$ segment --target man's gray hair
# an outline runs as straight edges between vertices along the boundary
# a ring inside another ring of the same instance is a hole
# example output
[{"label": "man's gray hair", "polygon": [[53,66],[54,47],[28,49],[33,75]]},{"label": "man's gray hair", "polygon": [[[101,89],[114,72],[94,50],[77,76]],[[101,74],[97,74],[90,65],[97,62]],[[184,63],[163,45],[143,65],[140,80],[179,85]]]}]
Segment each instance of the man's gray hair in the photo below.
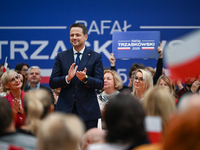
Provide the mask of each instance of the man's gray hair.
[{"label": "man's gray hair", "polygon": [[39,69],[40,74],[41,74],[41,70],[39,66],[31,66],[28,70],[28,74],[29,74],[31,69]]}]

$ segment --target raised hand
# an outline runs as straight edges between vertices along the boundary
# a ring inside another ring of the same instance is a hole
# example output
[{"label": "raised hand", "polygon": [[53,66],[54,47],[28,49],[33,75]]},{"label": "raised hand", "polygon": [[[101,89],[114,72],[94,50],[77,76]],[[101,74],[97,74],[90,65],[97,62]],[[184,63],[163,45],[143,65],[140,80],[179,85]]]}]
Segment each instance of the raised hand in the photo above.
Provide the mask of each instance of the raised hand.
[{"label": "raised hand", "polygon": [[83,71],[77,71],[76,74],[77,78],[82,81],[85,77],[87,70],[85,67]]},{"label": "raised hand", "polygon": [[76,67],[74,62],[70,67],[69,72],[68,70],[68,74],[67,81],[69,81],[75,76],[76,72],[76,71],[78,67],[76,64]]},{"label": "raised hand", "polygon": [[115,58],[113,53],[112,52],[109,58],[109,59],[111,66],[115,66],[116,59]]},{"label": "raised hand", "polygon": [[160,58],[163,58],[163,50],[161,44],[161,42],[159,42],[159,45],[157,49],[158,53],[160,53]]}]

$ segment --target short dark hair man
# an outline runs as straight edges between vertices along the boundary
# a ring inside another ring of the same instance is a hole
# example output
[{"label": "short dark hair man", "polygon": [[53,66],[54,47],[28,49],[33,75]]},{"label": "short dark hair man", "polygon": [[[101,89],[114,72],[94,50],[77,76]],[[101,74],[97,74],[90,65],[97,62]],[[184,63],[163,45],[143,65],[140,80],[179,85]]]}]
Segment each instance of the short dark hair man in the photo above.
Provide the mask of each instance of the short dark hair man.
[{"label": "short dark hair man", "polygon": [[85,42],[88,37],[87,33],[87,29],[84,25],[79,23],[75,23],[70,26],[70,42],[73,46],[73,47],[63,52],[59,53],[56,58],[50,79],[49,84],[52,89],[62,87],[56,108],[56,110],[61,111],[67,113],[72,113],[76,114],[81,117],[85,124],[87,129],[94,128],[92,127],[97,127],[97,122],[101,115],[99,106],[96,94],[95,89],[102,89],[104,84],[103,83],[103,68],[102,57],[100,54],[89,49],[85,46]]}]

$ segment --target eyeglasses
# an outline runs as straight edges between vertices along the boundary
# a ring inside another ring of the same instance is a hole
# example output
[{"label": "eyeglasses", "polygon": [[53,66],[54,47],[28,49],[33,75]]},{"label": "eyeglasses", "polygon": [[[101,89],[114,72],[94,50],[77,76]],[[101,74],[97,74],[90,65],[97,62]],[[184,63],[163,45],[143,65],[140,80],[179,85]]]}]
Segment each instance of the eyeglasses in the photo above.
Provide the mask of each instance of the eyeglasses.
[{"label": "eyeglasses", "polygon": [[17,75],[8,81],[12,82],[16,80],[19,80],[20,79],[20,75]]},{"label": "eyeglasses", "polygon": [[141,78],[143,77],[138,78],[136,75],[134,78],[134,80],[139,80],[137,81],[142,82],[146,79]]},{"label": "eyeglasses", "polygon": [[21,71],[25,72],[29,70],[27,69],[22,69]]}]

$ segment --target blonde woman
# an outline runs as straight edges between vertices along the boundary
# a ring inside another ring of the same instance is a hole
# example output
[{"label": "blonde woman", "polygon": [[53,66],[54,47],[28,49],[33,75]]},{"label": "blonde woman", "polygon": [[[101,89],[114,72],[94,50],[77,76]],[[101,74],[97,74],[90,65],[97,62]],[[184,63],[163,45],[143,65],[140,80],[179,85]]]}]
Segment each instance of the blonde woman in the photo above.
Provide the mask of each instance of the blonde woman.
[{"label": "blonde woman", "polygon": [[105,70],[104,73],[104,85],[103,92],[97,95],[99,104],[100,105],[100,109],[103,110],[104,106],[108,103],[109,99],[114,97],[115,96],[120,93],[119,90],[120,89],[122,88],[123,84],[122,80],[120,76],[116,71],[112,70]]},{"label": "blonde woman", "polygon": [[143,100],[144,98],[144,96],[147,90],[153,87],[153,79],[150,72],[146,70],[140,69],[138,69],[134,77],[133,82],[133,90],[132,94],[139,100]]},{"label": "blonde woman", "polygon": [[32,135],[37,135],[41,120],[47,116],[51,111],[52,113],[54,109],[54,105],[52,103],[52,98],[50,94],[47,90],[43,89],[36,89],[38,90],[33,90],[27,93],[24,98],[24,111],[26,116],[26,120],[25,125],[24,125],[17,129],[18,131],[19,132]]},{"label": "blonde woman", "polygon": [[176,95],[175,93],[176,87],[174,83],[170,78],[170,77],[163,75],[161,76],[160,76],[157,82],[157,86],[162,87],[164,87],[168,89],[171,94],[174,98],[175,101]]},{"label": "blonde woman", "polygon": [[26,93],[21,90],[22,84],[20,77],[18,73],[12,70],[8,70],[10,71],[7,71],[2,75],[1,80],[2,83],[6,89],[10,90],[10,93],[3,98],[6,98],[8,100],[13,110],[15,117],[15,125],[16,127],[20,127],[24,122],[24,112],[23,99],[25,94]]},{"label": "blonde woman", "polygon": [[143,105],[147,116],[157,116],[161,117],[162,121],[162,125],[163,129],[164,130],[167,124],[168,120],[171,115],[175,110],[176,109],[173,96],[170,94],[169,90],[165,88],[161,88],[157,86],[155,86],[155,87],[149,90],[146,94],[143,101],[142,102]]},{"label": "blonde woman", "polygon": [[99,119],[98,122],[98,128],[104,128],[104,129],[106,128],[104,120],[105,105],[108,103],[109,99],[110,99],[114,97],[120,93],[119,90],[120,89],[122,88],[123,84],[122,80],[120,76],[116,71],[112,70],[104,70],[104,86],[103,90],[104,90],[103,92],[97,95],[98,100],[101,112],[102,119]]}]

